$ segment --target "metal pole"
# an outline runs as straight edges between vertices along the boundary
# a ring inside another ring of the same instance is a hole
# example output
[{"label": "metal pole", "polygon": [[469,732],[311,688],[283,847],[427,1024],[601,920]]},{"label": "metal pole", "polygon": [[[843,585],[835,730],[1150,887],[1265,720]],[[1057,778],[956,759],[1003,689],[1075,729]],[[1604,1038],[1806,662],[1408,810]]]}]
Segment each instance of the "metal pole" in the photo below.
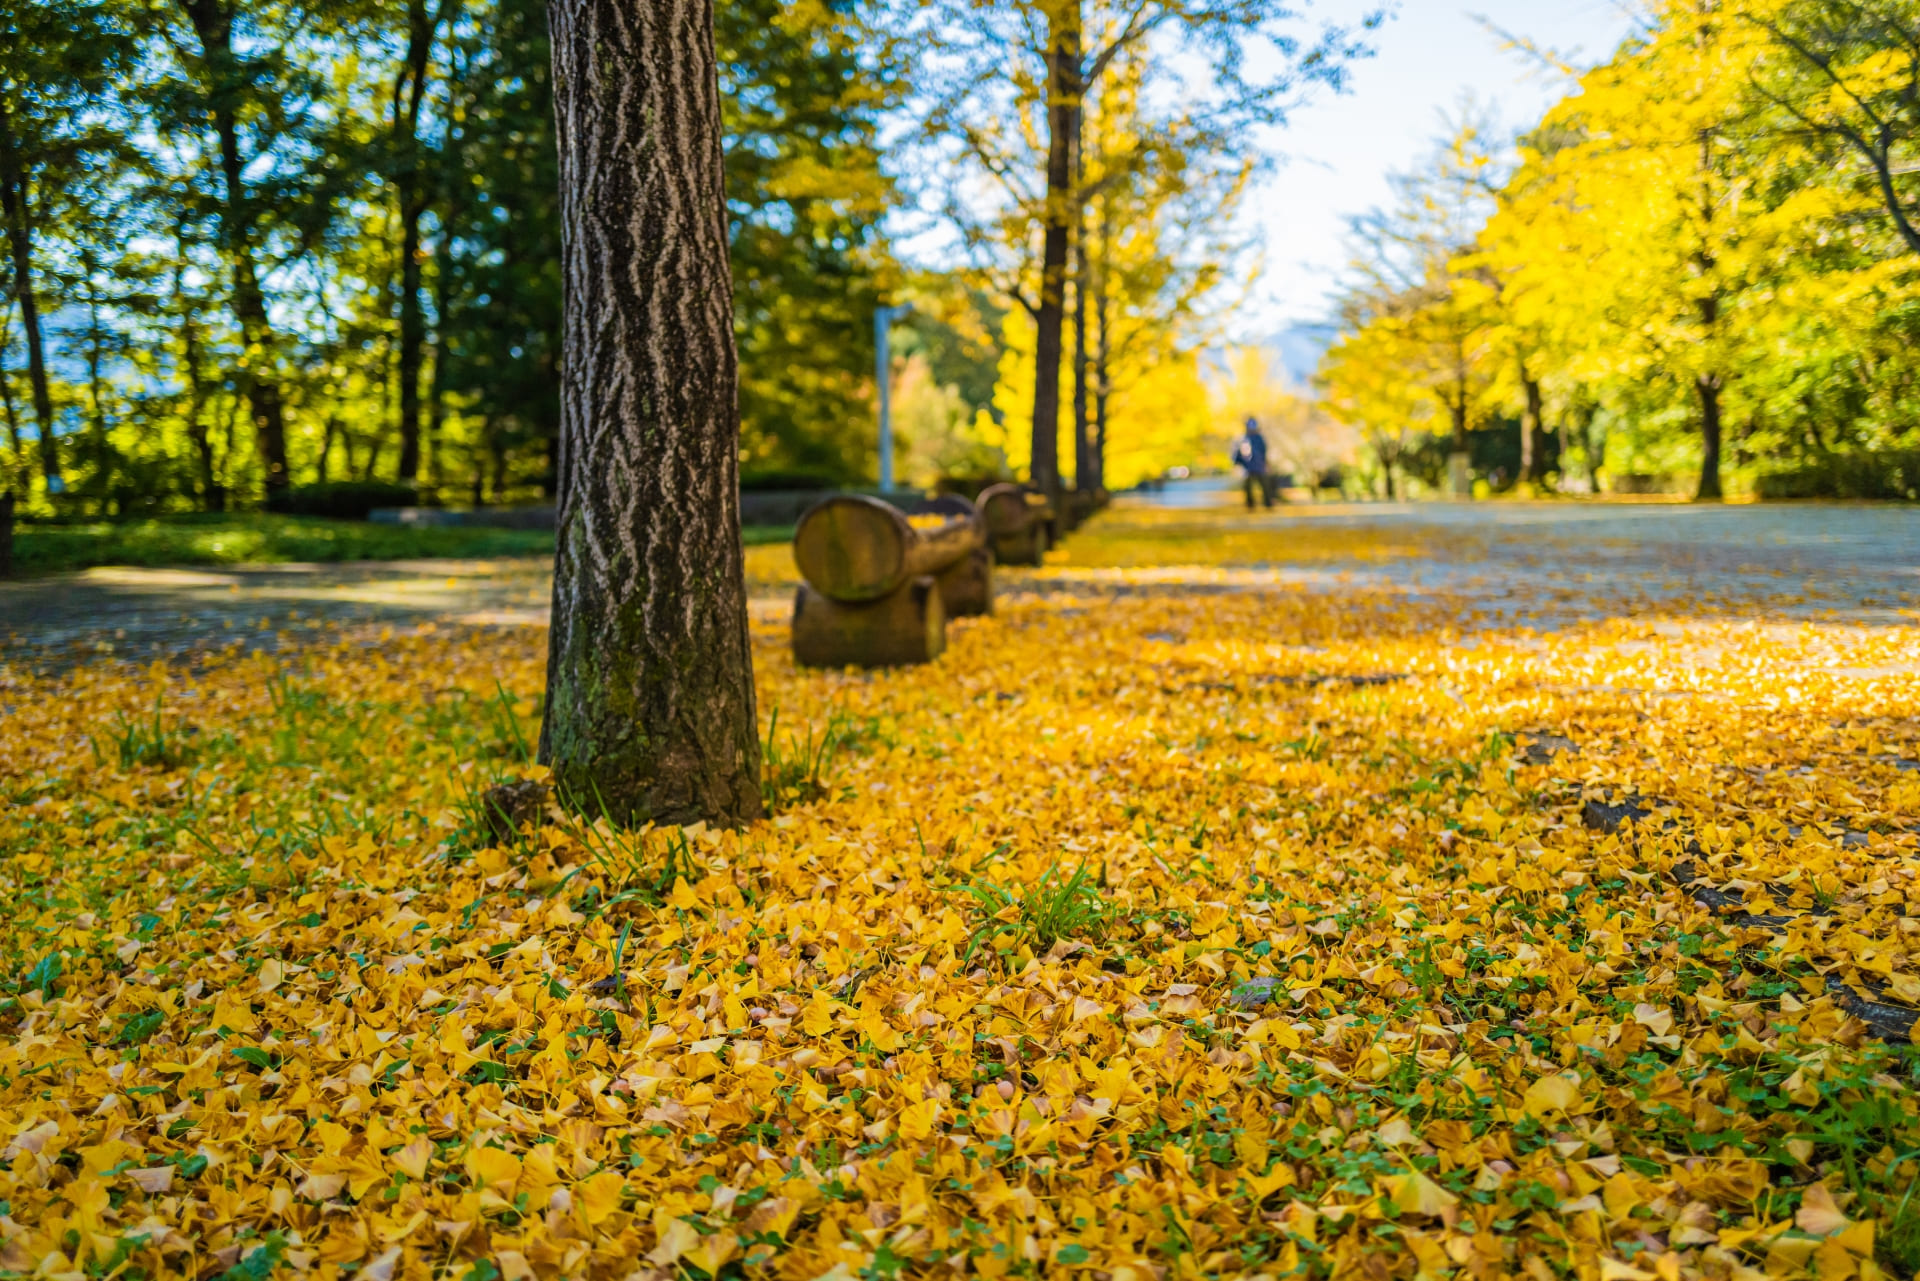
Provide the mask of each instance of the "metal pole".
[{"label": "metal pole", "polygon": [[895,308],[880,306],[875,311],[876,377],[878,404],[878,448],[879,488],[884,494],[894,489],[894,464],[890,409],[890,325]]}]

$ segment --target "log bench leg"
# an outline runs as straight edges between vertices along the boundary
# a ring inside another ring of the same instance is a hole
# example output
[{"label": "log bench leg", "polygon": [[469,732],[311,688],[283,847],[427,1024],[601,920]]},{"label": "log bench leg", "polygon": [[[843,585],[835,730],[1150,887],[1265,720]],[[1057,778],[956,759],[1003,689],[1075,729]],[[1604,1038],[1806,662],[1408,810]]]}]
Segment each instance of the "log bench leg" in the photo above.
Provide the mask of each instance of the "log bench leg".
[{"label": "log bench leg", "polygon": [[1044,522],[1034,521],[1021,531],[1008,533],[995,533],[992,538],[994,558],[998,563],[1035,566],[1042,566],[1047,542],[1047,532]]},{"label": "log bench leg", "polygon": [[839,603],[802,584],[796,593],[792,629],[793,650],[797,664],[809,667],[881,667],[927,663],[944,651],[946,614],[936,579],[924,576],[911,580],[882,600],[858,604]]},{"label": "log bench leg", "polygon": [[983,544],[936,576],[945,613],[948,618],[967,616],[983,616],[992,614],[992,553]]}]

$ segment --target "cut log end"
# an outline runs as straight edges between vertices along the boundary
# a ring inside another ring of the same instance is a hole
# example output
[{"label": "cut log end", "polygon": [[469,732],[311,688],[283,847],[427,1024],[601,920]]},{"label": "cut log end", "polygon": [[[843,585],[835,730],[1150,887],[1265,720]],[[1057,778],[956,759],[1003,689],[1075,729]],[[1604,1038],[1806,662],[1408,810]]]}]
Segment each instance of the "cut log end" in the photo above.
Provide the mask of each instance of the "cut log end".
[{"label": "cut log end", "polygon": [[915,536],[905,516],[889,505],[860,496],[844,495],[823,500],[804,514],[794,535],[794,559],[804,578],[822,594],[839,602],[862,602],[883,599],[901,587],[909,575],[909,551]]}]

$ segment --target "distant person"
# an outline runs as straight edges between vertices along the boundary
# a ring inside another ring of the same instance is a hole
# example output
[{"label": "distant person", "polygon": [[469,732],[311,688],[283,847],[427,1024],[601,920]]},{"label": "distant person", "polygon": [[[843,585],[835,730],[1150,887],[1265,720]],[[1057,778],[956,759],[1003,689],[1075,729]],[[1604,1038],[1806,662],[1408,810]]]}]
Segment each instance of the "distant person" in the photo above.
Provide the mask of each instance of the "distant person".
[{"label": "distant person", "polygon": [[1245,423],[1245,434],[1235,442],[1232,456],[1234,464],[1243,470],[1246,507],[1250,510],[1254,509],[1256,490],[1263,507],[1272,509],[1274,496],[1272,478],[1268,472],[1268,447],[1256,418],[1249,417]]}]

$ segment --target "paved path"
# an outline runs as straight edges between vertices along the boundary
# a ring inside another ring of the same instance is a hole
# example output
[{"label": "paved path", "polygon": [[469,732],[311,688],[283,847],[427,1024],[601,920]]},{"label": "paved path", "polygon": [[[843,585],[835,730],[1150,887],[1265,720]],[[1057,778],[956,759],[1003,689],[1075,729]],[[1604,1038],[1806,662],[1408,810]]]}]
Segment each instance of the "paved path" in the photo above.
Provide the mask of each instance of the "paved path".
[{"label": "paved path", "polygon": [[[1315,504],[1246,515],[1247,526],[1283,535],[1352,530],[1355,548],[1389,539],[1410,551],[1390,558],[1343,560],[1338,552],[1284,563],[1249,562],[1206,576],[1214,587],[1282,582],[1317,591],[1372,587],[1415,594],[1448,593],[1477,600],[1487,623],[1520,617],[1541,626],[1628,608],[1831,615],[1866,624],[1920,621],[1920,508],[1835,505],[1696,507],[1685,504],[1549,503]],[[550,565],[543,557],[487,560],[436,560],[182,570],[106,569],[0,586],[0,655],[55,665],[100,653],[141,660],[210,644],[273,645],[281,633],[323,623],[371,626],[421,623],[544,624],[550,595]],[[765,621],[785,616],[790,590],[784,547],[749,549],[754,615]],[[1198,507],[1203,496],[1184,493],[1120,498],[1111,520],[1160,508],[1165,517]],[[1113,573],[1077,564],[1034,581],[1097,587]],[[1176,555],[1150,576],[1177,590],[1184,583]],[[1030,580],[1014,572],[1003,580],[1014,591]],[[1195,539],[1221,530],[1196,521]]]},{"label": "paved path", "polygon": [[280,633],[322,623],[409,624],[430,621],[477,623],[546,622],[550,590],[550,561],[543,557],[488,560],[433,560],[224,567],[213,569],[106,568],[0,585],[0,640],[29,661],[59,661],[96,653],[141,658],[237,640],[249,646],[272,646]]},{"label": "paved path", "polygon": [[[1446,593],[1476,598],[1497,617],[1526,611],[1543,623],[1629,608],[1757,609],[1792,615],[1834,611],[1861,621],[1913,622],[1920,603],[1920,508],[1839,504],[1697,506],[1686,503],[1564,502],[1311,504],[1246,514],[1244,521],[1253,527],[1341,529],[1392,537],[1428,553],[1379,562],[1325,563],[1290,573],[1308,585],[1334,577],[1344,583],[1420,593]],[[1116,509],[1191,508],[1194,496],[1183,494],[1166,503],[1157,495],[1123,496]]]}]

